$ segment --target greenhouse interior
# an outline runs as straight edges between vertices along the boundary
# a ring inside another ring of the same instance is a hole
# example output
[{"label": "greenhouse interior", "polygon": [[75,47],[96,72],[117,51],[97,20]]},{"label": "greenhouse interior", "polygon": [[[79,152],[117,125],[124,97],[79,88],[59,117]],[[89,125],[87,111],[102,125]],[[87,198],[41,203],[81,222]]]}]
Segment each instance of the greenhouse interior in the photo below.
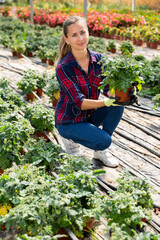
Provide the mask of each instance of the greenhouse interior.
[{"label": "greenhouse interior", "polygon": [[60,0],[0,0],[0,240],[133,240],[160,240],[160,0],[76,0],[70,1]]}]

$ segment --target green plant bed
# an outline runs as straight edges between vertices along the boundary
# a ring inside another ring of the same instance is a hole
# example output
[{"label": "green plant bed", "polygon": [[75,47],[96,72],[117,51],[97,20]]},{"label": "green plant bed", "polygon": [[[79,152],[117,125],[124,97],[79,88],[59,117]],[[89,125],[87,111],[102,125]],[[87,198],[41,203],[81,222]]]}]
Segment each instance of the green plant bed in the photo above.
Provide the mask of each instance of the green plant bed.
[{"label": "green plant bed", "polygon": [[108,227],[111,227],[112,232],[111,235],[111,239],[138,239],[139,234],[137,234],[136,230],[139,226],[141,228],[147,224],[142,220],[144,219],[148,221],[152,220],[153,201],[151,197],[151,193],[156,193],[146,180],[141,180],[129,174],[129,172],[125,171],[123,176],[116,180],[119,184],[117,191],[110,194],[111,198],[107,200],[108,208],[108,213],[107,218],[109,219],[108,223]]},{"label": "green plant bed", "polygon": [[14,117],[14,113],[15,111],[17,115],[20,109],[17,105],[15,105],[13,101],[4,101],[0,96],[0,119],[2,119],[2,117],[4,114],[8,114],[8,113],[12,114],[12,112]]},{"label": "green plant bed", "polygon": [[59,161],[61,149],[59,145],[55,145],[51,142],[47,143],[46,142],[42,137],[39,141],[34,140],[30,141],[27,145],[24,146],[27,151],[27,153],[25,153],[22,163],[33,163],[34,165],[41,166],[45,166],[46,170],[48,171],[52,169],[52,171],[55,166],[58,166],[60,161]]},{"label": "green plant bed", "polygon": [[5,100],[6,104],[9,104],[9,108],[14,109],[17,107],[18,108],[23,108],[25,105],[24,99],[20,95],[10,88],[9,87],[9,82],[6,78],[2,78],[1,80],[0,78],[0,97],[4,102]]},{"label": "green plant bed", "polygon": [[12,166],[13,161],[18,164],[19,164],[21,159],[21,155],[20,153],[22,150],[25,143],[29,140],[30,136],[30,135],[34,133],[34,129],[31,125],[29,121],[26,119],[21,118],[17,121],[15,121],[9,122],[5,120],[0,122],[0,146],[1,144],[0,153],[0,168],[4,169],[8,167]]},{"label": "green plant bed", "polygon": [[141,74],[145,82],[145,88],[143,89],[142,90],[140,94],[143,96],[145,95],[149,95],[153,96],[160,93],[160,57],[156,56],[157,57],[153,57],[153,58],[150,62],[149,60],[141,61],[142,63],[143,61],[144,66]]},{"label": "green plant bed", "polygon": [[106,50],[106,44],[104,39],[100,38],[98,38],[90,36],[89,39],[88,48],[93,51],[104,53]]},{"label": "green plant bed", "polygon": [[22,109],[26,104],[24,101],[23,97],[19,95],[19,94],[15,92],[11,89],[7,88],[4,89],[3,87],[1,90],[0,88],[0,96],[4,101],[10,105],[10,107],[11,109],[13,105],[13,108],[17,106],[17,107]]},{"label": "green plant bed", "polygon": [[45,107],[40,103],[36,103],[36,104],[29,106],[28,105],[25,109],[25,113],[24,117],[28,119],[33,127],[34,127],[36,131],[41,131],[39,132],[48,131],[54,131],[54,113],[53,111],[48,109]]},{"label": "green plant bed", "polygon": [[160,107],[160,94],[156,94],[152,99],[154,103],[154,105],[153,109],[155,109],[159,107]]},{"label": "green plant bed", "polygon": [[[48,235],[52,237],[57,234],[60,228],[68,227],[79,237],[83,237],[83,229],[86,224],[86,221],[92,217],[99,219],[100,215],[102,216],[105,211],[105,197],[99,195],[96,189],[97,184],[94,178],[94,172],[89,172],[79,171],[76,173],[65,176],[61,175],[56,179],[50,175],[44,173],[44,169],[29,165],[18,167],[14,167],[5,172],[0,178],[0,186],[3,191],[0,197],[0,202],[10,202],[13,207],[6,216],[0,216],[0,224],[4,224],[8,230],[10,226],[17,226],[22,234],[39,235],[43,236]],[[103,173],[99,170],[99,174]]]},{"label": "green plant bed", "polygon": [[0,88],[4,89],[7,88],[8,90],[9,82],[5,77],[4,77],[0,79]]},{"label": "green plant bed", "polygon": [[87,158],[82,157],[78,156],[70,155],[66,153],[61,153],[59,157],[59,163],[56,167],[55,169],[61,174],[65,175],[80,171],[81,170],[86,171],[84,172],[91,171],[92,167],[91,165],[91,161]]}]

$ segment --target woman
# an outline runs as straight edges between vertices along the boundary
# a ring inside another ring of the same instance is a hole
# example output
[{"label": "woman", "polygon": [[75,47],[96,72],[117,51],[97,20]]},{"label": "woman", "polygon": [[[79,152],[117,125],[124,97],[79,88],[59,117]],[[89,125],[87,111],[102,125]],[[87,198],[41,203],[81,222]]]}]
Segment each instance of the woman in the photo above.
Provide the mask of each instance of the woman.
[{"label": "woman", "polygon": [[[95,150],[94,154],[94,158],[101,160],[106,166],[113,167],[118,166],[118,161],[108,154],[107,149],[111,143],[111,137],[121,118],[124,110],[124,107],[116,105],[116,98],[112,97],[109,97],[109,85],[104,89],[103,94],[107,97],[102,100],[98,100],[100,92],[99,87],[102,80],[101,73],[101,66],[98,62],[102,59],[102,54],[91,51],[87,48],[89,37],[87,25],[84,18],[77,16],[71,16],[64,21],[63,28],[63,34],[59,46],[59,55],[58,64],[56,68],[56,74],[60,90],[60,97],[55,112],[55,121],[56,127],[63,138],[72,140],[73,142],[81,144],[91,149]],[[98,127],[102,125],[102,129]]]}]

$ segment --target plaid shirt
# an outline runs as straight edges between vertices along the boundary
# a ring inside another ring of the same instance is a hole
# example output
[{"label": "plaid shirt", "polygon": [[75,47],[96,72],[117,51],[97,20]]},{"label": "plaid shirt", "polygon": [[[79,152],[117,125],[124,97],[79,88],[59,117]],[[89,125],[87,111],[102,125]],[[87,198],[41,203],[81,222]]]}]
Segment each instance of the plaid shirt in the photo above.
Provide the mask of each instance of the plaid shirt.
[{"label": "plaid shirt", "polygon": [[[60,93],[60,97],[57,104],[55,111],[55,121],[57,125],[66,124],[78,123],[83,122],[87,122],[95,110],[96,109],[86,110],[81,110],[81,104],[84,99],[92,99],[97,100],[99,97],[100,91],[99,87],[102,80],[102,76],[100,76],[101,72],[101,65],[97,63],[101,60],[102,54],[91,51],[88,49],[90,55],[89,68],[88,74],[83,70],[73,56],[71,50],[59,63],[56,69],[56,73],[57,79],[59,83]],[[107,95],[109,88],[108,84],[103,91],[104,95]]]}]

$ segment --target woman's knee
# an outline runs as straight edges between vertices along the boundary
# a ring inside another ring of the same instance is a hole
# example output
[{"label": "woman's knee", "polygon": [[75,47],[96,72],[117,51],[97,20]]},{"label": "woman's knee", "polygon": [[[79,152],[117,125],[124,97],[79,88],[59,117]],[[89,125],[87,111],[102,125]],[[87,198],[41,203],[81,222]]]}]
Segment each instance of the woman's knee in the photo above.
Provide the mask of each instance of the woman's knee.
[{"label": "woman's knee", "polygon": [[100,139],[95,141],[94,144],[94,150],[105,150],[106,149],[111,145],[112,141],[111,137],[109,135],[107,136],[106,136]]},{"label": "woman's knee", "polygon": [[124,111],[124,107],[122,106],[118,106],[114,109],[117,111],[118,115],[122,116],[122,115]]}]

